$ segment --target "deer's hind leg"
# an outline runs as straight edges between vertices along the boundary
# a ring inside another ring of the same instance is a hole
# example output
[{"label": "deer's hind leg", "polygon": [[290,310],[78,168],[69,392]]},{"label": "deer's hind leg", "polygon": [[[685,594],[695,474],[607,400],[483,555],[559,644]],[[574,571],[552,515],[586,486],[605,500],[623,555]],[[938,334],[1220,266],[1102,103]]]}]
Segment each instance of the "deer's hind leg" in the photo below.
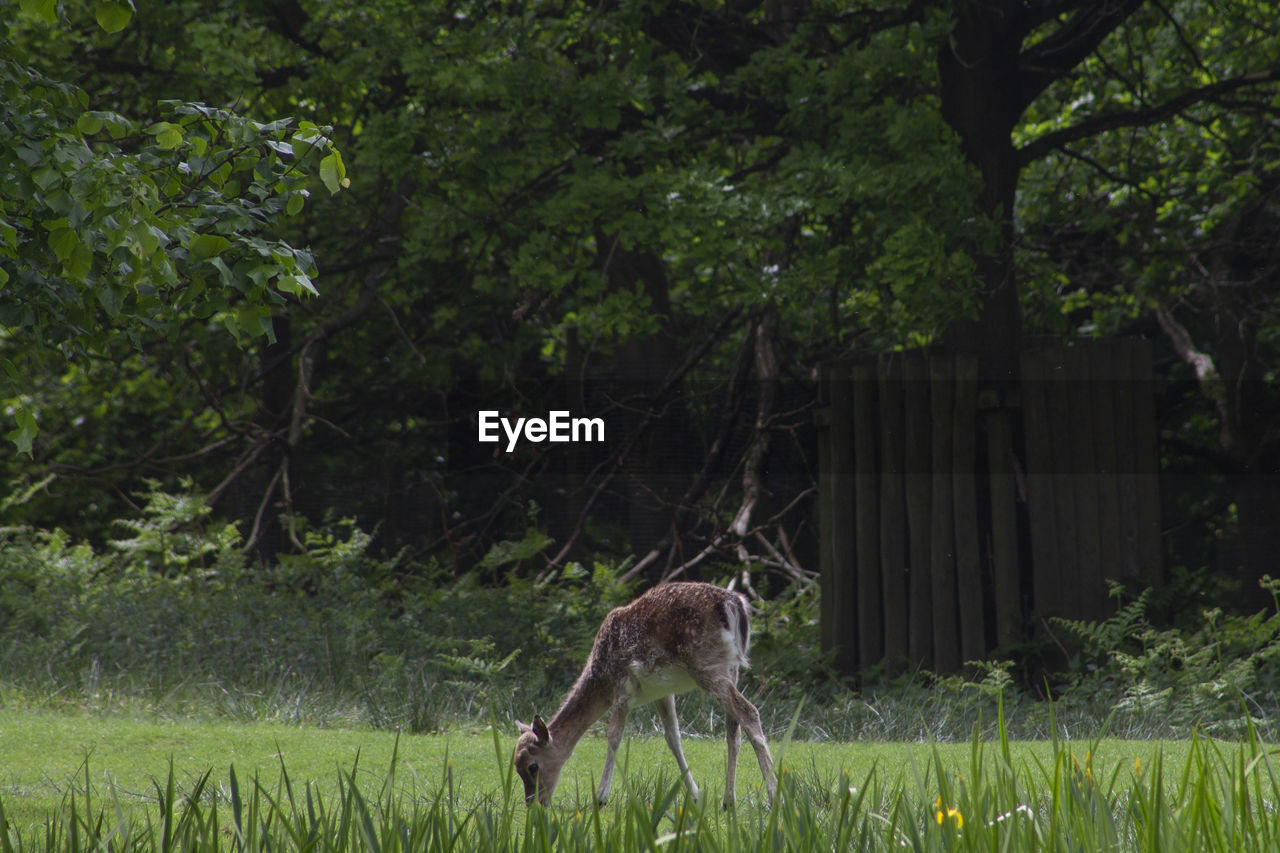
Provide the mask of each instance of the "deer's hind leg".
[{"label": "deer's hind leg", "polygon": [[[732,680],[724,674],[704,679],[703,689],[725,709],[728,718],[732,718],[746,736],[755,751],[765,783],[769,806],[773,804],[777,784],[773,769],[773,763],[758,711],[754,705],[741,694]],[[737,757],[734,753],[727,775],[730,779],[736,771],[732,768]],[[732,790],[727,783],[725,795],[727,806]],[[735,743],[730,741],[730,752],[736,753]],[[736,732],[731,732],[734,736],[736,742]]]},{"label": "deer's hind leg", "polygon": [[[736,716],[726,712],[725,724],[727,748],[726,778],[722,806],[726,811],[734,804],[736,797],[736,776],[737,764],[740,747],[740,736],[741,728]],[[736,672],[733,678],[736,682]]]}]

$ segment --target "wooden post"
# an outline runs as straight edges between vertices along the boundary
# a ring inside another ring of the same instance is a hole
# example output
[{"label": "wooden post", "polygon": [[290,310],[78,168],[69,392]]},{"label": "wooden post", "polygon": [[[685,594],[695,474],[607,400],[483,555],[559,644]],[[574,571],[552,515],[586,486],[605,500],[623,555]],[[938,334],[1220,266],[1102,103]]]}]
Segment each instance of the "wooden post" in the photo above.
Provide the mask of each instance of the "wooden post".
[{"label": "wooden post", "polygon": [[1120,580],[1123,574],[1123,557],[1119,511],[1119,497],[1118,444],[1126,440],[1131,426],[1117,424],[1115,417],[1115,389],[1118,384],[1113,357],[1114,341],[1105,338],[1089,342],[1089,389],[1093,402],[1093,443],[1096,449],[1096,495],[1098,514],[1100,546],[1100,618],[1108,615],[1111,609],[1108,599],[1107,580]]},{"label": "wooden post", "polygon": [[1099,619],[1104,613],[1106,588],[1102,582],[1096,451],[1094,444],[1092,397],[1090,390],[1089,357],[1084,342],[1074,342],[1066,351],[1068,398],[1071,416],[1069,421],[1076,523],[1077,562],[1076,575],[1079,592],[1076,610],[1068,615],[1074,618]]},{"label": "wooden post", "polygon": [[958,671],[961,664],[957,604],[952,471],[954,399],[954,369],[950,357],[934,356],[929,359],[932,457],[932,469],[930,553],[932,606],[934,619],[934,661],[937,672],[948,673]]},{"label": "wooden post", "polygon": [[1155,423],[1154,392],[1151,347],[1149,342],[1135,339],[1129,342],[1134,351],[1132,358],[1133,374],[1134,423],[1137,441],[1138,501],[1138,530],[1140,550],[1141,583],[1158,590],[1163,586],[1161,521],[1158,467],[1158,434]]},{"label": "wooden post", "polygon": [[976,461],[977,397],[978,366],[976,357],[960,355],[955,360],[955,396],[953,438],[952,479],[955,528],[956,581],[960,636],[960,653],[963,661],[981,660],[987,653],[984,608],[984,587],[981,568],[980,540],[978,532]]},{"label": "wooden post", "polygon": [[[1042,345],[1025,351],[1022,360],[1022,381],[1024,430],[1027,464],[1028,513],[1032,554],[1032,609],[1041,617],[1058,615],[1062,597],[1062,567],[1061,556],[1065,547],[1059,542],[1057,526],[1058,505],[1057,476],[1052,448],[1053,437],[1048,406],[1051,379],[1049,355]],[[1013,638],[1001,630],[1002,623],[998,620],[997,625],[1000,646],[1006,646]]]},{"label": "wooden post", "polygon": [[1113,414],[1117,428],[1118,516],[1120,529],[1117,543],[1121,552],[1120,577],[1135,584],[1141,581],[1141,547],[1139,543],[1138,476],[1138,444],[1140,440],[1135,421],[1135,385],[1133,357],[1135,349],[1130,340],[1118,339],[1113,341],[1113,365],[1116,375]]},{"label": "wooden post", "polygon": [[1045,384],[1051,454],[1052,487],[1055,494],[1056,524],[1060,546],[1058,566],[1060,598],[1050,605],[1052,609],[1041,612],[1041,618],[1050,615],[1076,616],[1080,611],[1079,600],[1080,587],[1078,543],[1070,436],[1070,405],[1068,399],[1065,353],[1061,345],[1056,345],[1048,352],[1048,374],[1051,378]]},{"label": "wooden post", "polygon": [[1011,400],[993,391],[993,396],[985,408],[983,416],[986,429],[991,515],[991,554],[997,633],[1000,642],[1005,645],[1020,640],[1022,626],[1020,566],[1018,556],[1018,540],[1015,485],[1013,470],[1014,457]]},{"label": "wooden post", "polygon": [[854,485],[856,505],[856,573],[857,629],[860,667],[867,668],[879,663],[883,657],[883,623],[879,547],[880,506],[876,457],[878,432],[874,400],[876,377],[874,366],[860,363],[852,368],[853,433],[854,451]]},{"label": "wooden post", "polygon": [[913,663],[925,667],[933,667],[933,623],[929,544],[931,519],[930,492],[931,449],[930,445],[928,365],[922,353],[909,353],[903,361],[905,450],[904,455],[905,488],[908,528],[908,612],[909,654]]},{"label": "wooden post", "polygon": [[903,426],[904,391],[900,356],[890,355],[879,359],[880,425],[881,466],[880,557],[884,628],[884,655],[889,674],[900,672],[908,657],[907,534],[907,522],[903,470],[904,439]]}]

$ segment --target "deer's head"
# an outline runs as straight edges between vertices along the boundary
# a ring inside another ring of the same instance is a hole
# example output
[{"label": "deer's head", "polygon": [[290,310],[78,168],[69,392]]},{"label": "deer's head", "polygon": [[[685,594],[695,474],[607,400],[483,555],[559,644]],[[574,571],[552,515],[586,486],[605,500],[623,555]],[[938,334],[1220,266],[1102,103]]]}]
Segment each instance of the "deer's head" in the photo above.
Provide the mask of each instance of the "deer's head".
[{"label": "deer's head", "polygon": [[520,731],[513,759],[515,769],[524,784],[526,804],[532,804],[535,799],[543,806],[549,805],[553,791],[556,785],[566,757],[557,750],[545,723],[540,716],[535,715],[531,726],[517,721]]}]

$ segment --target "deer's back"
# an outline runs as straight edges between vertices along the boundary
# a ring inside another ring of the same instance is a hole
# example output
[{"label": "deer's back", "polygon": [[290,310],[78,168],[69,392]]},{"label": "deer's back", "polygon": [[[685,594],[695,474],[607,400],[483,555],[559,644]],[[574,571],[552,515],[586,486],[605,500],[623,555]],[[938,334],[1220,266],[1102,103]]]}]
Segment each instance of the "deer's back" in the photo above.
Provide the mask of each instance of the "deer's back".
[{"label": "deer's back", "polygon": [[638,675],[657,672],[673,667],[691,672],[738,665],[745,661],[747,637],[747,618],[745,605],[738,594],[710,584],[695,582],[665,583],[653,588],[629,604],[610,611],[598,632],[592,654],[592,666],[616,676],[622,675],[624,669]]}]

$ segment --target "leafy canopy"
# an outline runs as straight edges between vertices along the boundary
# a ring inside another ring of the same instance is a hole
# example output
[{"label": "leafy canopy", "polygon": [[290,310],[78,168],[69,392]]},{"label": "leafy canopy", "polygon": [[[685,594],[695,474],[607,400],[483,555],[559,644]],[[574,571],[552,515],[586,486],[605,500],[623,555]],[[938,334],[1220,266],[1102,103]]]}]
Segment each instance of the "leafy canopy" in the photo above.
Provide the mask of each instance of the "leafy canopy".
[{"label": "leafy canopy", "polygon": [[[240,343],[273,334],[271,316],[294,298],[316,294],[312,253],[271,236],[281,219],[301,212],[316,174],[331,194],[349,183],[329,127],[283,119],[262,124],[223,108],[173,101],[159,102],[157,120],[139,122],[110,110],[95,110],[83,89],[43,74],[11,47],[7,34],[0,42],[12,59],[0,60],[0,273],[0,382],[21,393],[39,361],[54,352],[66,359],[90,355],[119,359],[150,335],[179,340],[193,323],[220,324]],[[35,417],[18,402],[8,407],[17,428],[8,434],[20,451],[30,453],[37,428]],[[100,27],[111,33],[128,23],[131,8],[120,3],[97,3],[93,11]],[[57,21],[54,3],[22,2],[23,11],[53,26]]]}]

